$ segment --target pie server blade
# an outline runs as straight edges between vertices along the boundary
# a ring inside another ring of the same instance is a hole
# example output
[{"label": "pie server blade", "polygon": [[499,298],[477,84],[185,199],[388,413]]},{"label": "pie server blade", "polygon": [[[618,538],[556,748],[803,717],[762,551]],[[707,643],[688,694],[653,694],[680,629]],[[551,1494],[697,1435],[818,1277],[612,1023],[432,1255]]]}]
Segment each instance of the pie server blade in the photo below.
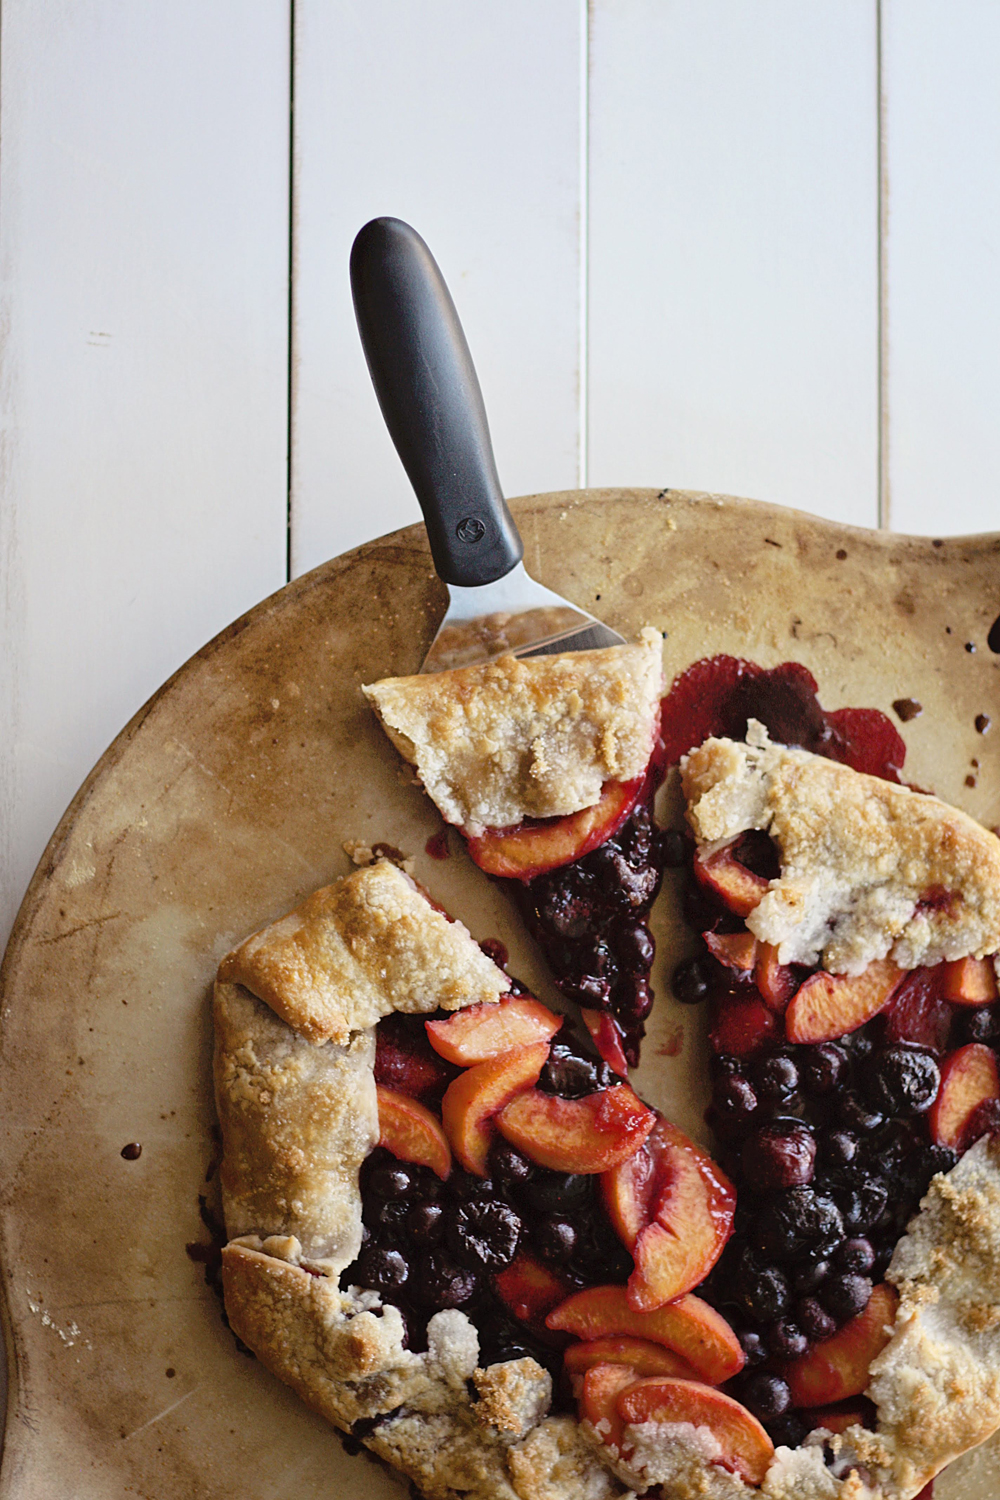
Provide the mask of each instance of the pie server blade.
[{"label": "pie server blade", "polygon": [[394,218],[378,218],[365,225],[354,241],[350,264],[352,291],[361,340],[383,416],[423,512],[436,572],[449,587],[450,604],[421,669],[425,673],[470,665],[507,652],[522,657],[624,644],[624,638],[592,615],[533,580],[523,566],[523,545],[500,488],[482,395],[465,337],[445,281],[425,242],[408,224]]}]

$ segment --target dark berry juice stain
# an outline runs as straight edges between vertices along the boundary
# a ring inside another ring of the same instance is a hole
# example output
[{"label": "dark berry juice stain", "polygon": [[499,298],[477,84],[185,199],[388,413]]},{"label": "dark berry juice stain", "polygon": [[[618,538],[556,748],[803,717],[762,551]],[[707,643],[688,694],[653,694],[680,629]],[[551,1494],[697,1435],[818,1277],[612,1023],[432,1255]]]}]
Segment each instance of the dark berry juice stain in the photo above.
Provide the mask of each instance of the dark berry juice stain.
[{"label": "dark berry juice stain", "polygon": [[450,855],[448,840],[448,832],[446,828],[442,828],[438,833],[428,838],[425,844],[425,852],[432,858],[440,861],[448,859]]},{"label": "dark berry juice stain", "polygon": [[122,1158],[128,1161],[134,1161],[139,1159],[142,1153],[142,1145],[138,1142],[132,1142],[125,1145],[121,1150],[120,1154]]},{"label": "dark berry juice stain", "polygon": [[993,623],[987,637],[987,643],[991,651],[1000,655],[1000,614]]},{"label": "dark berry juice stain", "polygon": [[920,716],[923,711],[923,705],[918,701],[911,698],[901,698],[894,701],[892,705],[894,711],[901,722],[906,723]]},{"label": "dark berry juice stain", "polygon": [[[223,1326],[232,1333],[223,1304],[222,1269],[222,1250],[228,1240],[224,1224],[209,1205],[206,1196],[198,1194],[199,1216],[210,1237],[208,1243],[200,1241],[188,1242],[184,1247],[189,1260],[203,1266],[205,1283],[219,1300],[219,1313]],[[238,1352],[252,1359],[256,1358],[253,1352],[236,1334],[232,1334]]]},{"label": "dark berry juice stain", "polygon": [[502,970],[506,970],[509,960],[509,954],[506,945],[498,939],[488,938],[480,941],[479,946],[483,953],[489,958]]},{"label": "dark berry juice stain", "polygon": [[713,734],[743,740],[750,717],[762,721],[774,741],[807,749],[858,770],[899,784],[906,746],[886,715],[879,710],[850,708],[827,711],[818,702],[816,680],[802,664],[788,662],[767,670],[752,662],[727,656],[718,656],[695,663],[676,678],[663,702],[662,732],[668,766]]},{"label": "dark berry juice stain", "polygon": [[982,713],[976,716],[975,723],[975,728],[979,734],[984,735],[988,732],[991,726],[991,719],[989,715]]}]

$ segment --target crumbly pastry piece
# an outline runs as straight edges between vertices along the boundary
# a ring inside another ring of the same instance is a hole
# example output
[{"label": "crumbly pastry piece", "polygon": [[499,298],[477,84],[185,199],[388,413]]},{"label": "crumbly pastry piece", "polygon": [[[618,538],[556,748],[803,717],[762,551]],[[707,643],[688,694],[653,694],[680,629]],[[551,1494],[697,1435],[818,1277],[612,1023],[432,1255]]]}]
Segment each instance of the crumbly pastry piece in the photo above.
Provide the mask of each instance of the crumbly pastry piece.
[{"label": "crumbly pastry piece", "polygon": [[494,1001],[510,987],[508,978],[481,950],[465,927],[432,907],[413,881],[387,859],[383,859],[313,893],[291,913],[247,939],[224,959],[219,970],[220,981],[244,985],[309,1042],[348,1044],[353,1033],[369,1028],[393,1010],[417,1013]]},{"label": "crumbly pastry piece", "polygon": [[830,972],[858,974],[873,960],[888,957],[905,969],[968,956],[983,957],[1000,949],[1000,840],[961,812],[932,797],[853,770],[809,752],[771,743],[763,725],[751,720],[746,743],[712,737],[681,760],[681,773],[689,820],[700,845],[721,845],[747,830],[765,829],[777,845],[782,873],[746,920],[748,928],[762,941],[778,946],[780,963],[822,963]]},{"label": "crumbly pastry piece", "polygon": [[658,631],[646,627],[633,645],[523,659],[505,656],[474,666],[432,674],[386,679],[363,688],[391,740],[406,760],[415,766],[425,788],[447,822],[463,826],[470,835],[516,824],[528,816],[543,818],[571,814],[598,802],[604,781],[633,779],[642,773],[649,761],[662,686],[662,639]]}]

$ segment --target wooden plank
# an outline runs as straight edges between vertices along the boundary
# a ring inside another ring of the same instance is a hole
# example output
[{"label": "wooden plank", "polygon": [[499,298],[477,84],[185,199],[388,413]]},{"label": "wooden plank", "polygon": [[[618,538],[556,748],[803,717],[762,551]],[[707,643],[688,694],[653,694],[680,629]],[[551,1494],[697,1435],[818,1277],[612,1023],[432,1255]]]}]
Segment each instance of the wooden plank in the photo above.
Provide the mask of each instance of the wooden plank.
[{"label": "wooden plank", "polygon": [[590,132],[590,482],[686,486],[755,496],[857,524],[877,524],[877,110],[875,6],[872,0],[700,0],[594,0]]},{"label": "wooden plank", "polygon": [[3,0],[0,228],[3,435],[2,650],[0,657],[0,928],[5,935],[28,877],[66,803],[111,738],[167,676],[211,635],[285,580],[289,17],[287,0],[148,0],[137,6],[122,0]]},{"label": "wooden plank", "polygon": [[888,232],[886,251],[888,299],[888,440],[890,513],[893,529],[931,535],[999,530],[1000,409],[1000,86],[1000,7],[988,0],[884,0],[884,82],[887,126]]},{"label": "wooden plank", "polygon": [[471,7],[466,0],[370,0],[362,7],[339,0],[301,0],[296,9],[295,99],[297,182],[292,566],[294,575],[361,541],[420,518],[416,503],[383,425],[358,342],[348,282],[348,255],[355,232],[371,217],[387,213],[411,222],[429,243],[452,290],[482,382],[502,482],[508,494],[563,488],[577,483],[579,6],[576,0],[483,0]]}]

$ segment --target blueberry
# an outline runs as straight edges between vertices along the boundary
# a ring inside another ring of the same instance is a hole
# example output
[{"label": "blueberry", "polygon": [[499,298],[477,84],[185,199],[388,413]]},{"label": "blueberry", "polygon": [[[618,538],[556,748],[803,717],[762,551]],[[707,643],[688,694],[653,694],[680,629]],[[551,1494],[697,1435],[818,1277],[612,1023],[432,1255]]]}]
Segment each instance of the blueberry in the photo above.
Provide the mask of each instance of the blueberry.
[{"label": "blueberry", "polygon": [[405,1198],[410,1193],[413,1186],[413,1173],[409,1167],[401,1163],[378,1167],[370,1173],[365,1184],[366,1196],[388,1202]]},{"label": "blueberry", "polygon": [[501,1137],[498,1138],[491,1147],[488,1160],[491,1174],[505,1191],[516,1192],[531,1179],[536,1170],[533,1162]]},{"label": "blueberry", "polygon": [[962,1007],[955,1019],[956,1040],[959,1045],[969,1043],[995,1044],[1000,1038],[1000,1007],[992,1004],[979,1007]]},{"label": "blueberry", "polygon": [[436,1310],[459,1307],[469,1302],[478,1290],[478,1281],[474,1272],[458,1265],[445,1251],[434,1251],[423,1257],[415,1266],[410,1291],[411,1297]]},{"label": "blueberry", "polygon": [[724,1124],[739,1130],[748,1127],[757,1108],[757,1098],[750,1081],[738,1073],[717,1078],[713,1090],[713,1104],[718,1117]]},{"label": "blueberry", "polygon": [[405,1258],[398,1250],[373,1247],[364,1250],[357,1262],[358,1284],[388,1295],[399,1290],[408,1282],[410,1268]]},{"label": "blueberry", "polygon": [[867,1103],[875,1110],[890,1116],[912,1115],[924,1112],[933,1102],[940,1086],[940,1071],[934,1057],[928,1052],[905,1046],[891,1046],[880,1052],[873,1052],[864,1065],[862,1075]]},{"label": "blueberry", "polygon": [[532,1240],[539,1253],[547,1260],[559,1264],[569,1261],[573,1256],[577,1246],[578,1236],[575,1226],[567,1219],[555,1216],[544,1216],[532,1226]]},{"label": "blueberry", "polygon": [[683,961],[674,970],[671,985],[674,996],[681,1003],[691,1005],[699,1004],[710,998],[720,987],[720,977],[717,964],[707,955],[700,955]]},{"label": "blueberry", "polygon": [[539,1078],[538,1085],[541,1091],[567,1098],[581,1098],[610,1087],[617,1081],[606,1063],[582,1054],[566,1043],[554,1043]]},{"label": "blueberry", "polygon": [[649,929],[644,923],[623,919],[617,923],[612,932],[612,939],[617,956],[630,970],[647,972],[651,969],[655,953],[655,944]]},{"label": "blueberry", "polygon": [[778,1376],[764,1372],[758,1372],[748,1378],[742,1386],[740,1393],[743,1404],[761,1420],[773,1419],[784,1415],[791,1407],[791,1393],[788,1384]]},{"label": "blueberry", "polygon": [[790,1290],[785,1275],[774,1265],[759,1265],[750,1256],[744,1256],[738,1272],[737,1291],[743,1306],[748,1313],[759,1322],[768,1322],[782,1315],[791,1304]]},{"label": "blueberry", "polygon": [[768,1357],[767,1348],[761,1335],[758,1331],[751,1329],[744,1329],[738,1333],[738,1338],[744,1353],[746,1363],[746,1367],[752,1368],[763,1363]]},{"label": "blueberry", "polygon": [[406,1220],[412,1205],[405,1201],[382,1201],[377,1198],[370,1198],[364,1204],[364,1211],[371,1229],[378,1237],[392,1241],[404,1237]]},{"label": "blueberry", "polygon": [[799,1085],[799,1070],[795,1060],[786,1054],[779,1053],[764,1058],[758,1062],[753,1072],[753,1081],[759,1101],[773,1107],[779,1107],[790,1103],[794,1098]]},{"label": "blueberry", "polygon": [[453,1197],[460,1203],[480,1198],[488,1199],[494,1196],[493,1184],[490,1178],[482,1178],[464,1171],[453,1171],[448,1181],[448,1187]]},{"label": "blueberry", "polygon": [[888,1203],[889,1192],[885,1183],[877,1178],[868,1178],[856,1186],[835,1190],[834,1197],[841,1212],[845,1228],[849,1230],[868,1229],[879,1220]]},{"label": "blueberry", "polygon": [[866,1107],[856,1095],[848,1093],[841,1096],[835,1106],[839,1122],[845,1129],[859,1136],[870,1134],[884,1124],[884,1117],[880,1112]]},{"label": "blueberry", "polygon": [[776,1358],[782,1360],[793,1360],[798,1358],[808,1350],[808,1339],[799,1326],[788,1318],[782,1318],[769,1327],[766,1334],[769,1351]]},{"label": "blueberry", "polygon": [[774,1200],[755,1217],[755,1231],[758,1248],[778,1260],[792,1259],[803,1246],[837,1243],[843,1236],[843,1224],[840,1211],[832,1200],[815,1192],[809,1187],[794,1187],[774,1196]]},{"label": "blueberry", "polygon": [[436,1244],[441,1240],[444,1231],[445,1211],[440,1203],[417,1203],[408,1209],[405,1221],[406,1232],[414,1244],[425,1246]]},{"label": "blueberry", "polygon": [[576,939],[585,934],[592,919],[592,903],[576,873],[560,871],[533,883],[532,890],[537,916],[544,929],[561,938]]},{"label": "blueberry", "polygon": [[741,1158],[743,1172],[750,1187],[762,1192],[805,1185],[813,1179],[816,1143],[808,1126],[797,1120],[782,1120],[763,1125],[752,1132],[744,1144]]},{"label": "blueberry", "polygon": [[875,1262],[875,1252],[870,1241],[862,1237],[855,1237],[844,1240],[833,1256],[837,1271],[864,1275],[870,1272]]},{"label": "blueberry", "polygon": [[797,1293],[807,1295],[815,1291],[831,1272],[831,1262],[824,1250],[797,1262],[792,1268],[791,1273],[792,1284]]},{"label": "blueberry", "polygon": [[823,1307],[816,1297],[805,1297],[796,1304],[796,1315],[802,1329],[810,1340],[820,1342],[830,1337],[836,1332],[837,1322]]},{"label": "blueberry", "polygon": [[820,1043],[802,1050],[799,1060],[801,1086],[807,1094],[817,1096],[827,1095],[839,1087],[847,1076],[849,1066],[848,1057],[844,1048],[834,1043]]},{"label": "blueberry", "polygon": [[845,1323],[862,1312],[868,1304],[872,1289],[872,1282],[868,1277],[852,1273],[846,1273],[829,1277],[819,1291],[819,1298],[826,1309],[839,1324]]},{"label": "blueberry", "polygon": [[820,1162],[825,1166],[836,1168],[846,1166],[854,1161],[858,1152],[858,1138],[853,1132],[846,1130],[835,1130],[818,1135],[818,1150]]},{"label": "blueberry", "polygon": [[768,1434],[775,1446],[785,1446],[793,1449],[801,1445],[807,1435],[809,1429],[797,1411],[792,1410],[776,1419],[769,1421],[766,1425]]},{"label": "blueberry", "polygon": [[521,1221],[515,1209],[501,1199],[474,1200],[459,1205],[447,1223],[446,1232],[448,1248],[459,1264],[474,1270],[496,1272],[508,1266],[515,1256],[522,1229]]},{"label": "blueberry", "polygon": [[530,1207],[539,1211],[572,1215],[587,1208],[593,1200],[594,1180],[591,1175],[561,1173],[539,1168],[523,1190],[523,1198]]}]

